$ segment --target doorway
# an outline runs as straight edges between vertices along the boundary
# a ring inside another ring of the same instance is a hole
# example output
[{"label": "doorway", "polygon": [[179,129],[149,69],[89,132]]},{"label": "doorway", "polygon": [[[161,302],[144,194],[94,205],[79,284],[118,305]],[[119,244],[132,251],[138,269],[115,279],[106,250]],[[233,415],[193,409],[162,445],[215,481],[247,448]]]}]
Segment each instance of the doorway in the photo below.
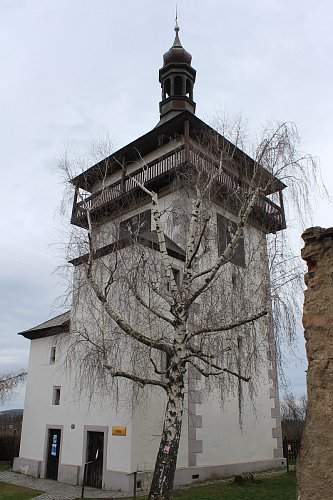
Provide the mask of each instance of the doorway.
[{"label": "doorway", "polygon": [[48,429],[48,440],[47,459],[46,478],[56,480],[58,479],[58,472],[60,451],[61,437],[61,429]]},{"label": "doorway", "polygon": [[85,485],[97,488],[102,488],[103,470],[103,462],[104,440],[104,432],[97,432],[87,431],[87,452],[86,459],[87,465],[86,474],[86,478]]}]

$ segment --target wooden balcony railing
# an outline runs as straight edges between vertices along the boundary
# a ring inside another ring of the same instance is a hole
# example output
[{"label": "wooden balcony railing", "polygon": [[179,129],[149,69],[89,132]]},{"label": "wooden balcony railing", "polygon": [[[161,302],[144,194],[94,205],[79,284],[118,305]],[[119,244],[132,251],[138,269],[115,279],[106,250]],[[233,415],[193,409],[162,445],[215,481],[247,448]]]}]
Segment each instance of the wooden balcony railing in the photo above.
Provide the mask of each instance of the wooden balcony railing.
[{"label": "wooden balcony railing", "polygon": [[[278,205],[265,196],[260,196],[257,201],[255,207],[256,209],[261,211],[263,216],[265,215],[273,219],[275,224],[277,224],[282,229],[285,223],[284,218],[283,208]],[[218,168],[218,164],[205,156],[199,151],[196,149],[191,149],[189,155],[190,163],[198,165],[210,175],[214,175],[216,172],[216,168]],[[235,193],[242,188],[241,178],[231,174],[225,170],[221,170],[223,171],[217,175],[217,180],[225,189],[231,193]]]},{"label": "wooden balcony railing", "polygon": [[[93,212],[107,206],[129,194],[139,189],[136,180],[145,185],[162,178],[168,173],[172,173],[178,168],[185,164],[185,146],[171,152],[138,169],[130,175],[126,175],[123,179],[119,180],[86,198],[74,204],[72,216],[72,223],[80,226],[87,227],[87,210]],[[283,208],[279,206],[266,197],[262,195],[257,201],[255,209],[270,221],[270,225],[277,230],[284,228],[284,217]],[[208,173],[216,173],[217,164],[210,159],[198,150],[191,147],[189,151],[188,159],[188,163],[199,166]],[[240,188],[240,179],[224,170],[215,178],[230,194]]]},{"label": "wooden balcony railing", "polygon": [[150,163],[143,169],[142,167],[129,176],[127,175],[124,179],[117,181],[111,185],[106,187],[102,190],[95,193],[89,197],[77,203],[76,208],[73,213],[72,223],[82,221],[86,218],[86,210],[94,210],[110,203],[125,194],[129,193],[138,187],[136,180],[141,183],[147,184],[146,183],[161,176],[169,171],[175,170],[179,166],[185,161],[185,152],[183,147]]}]

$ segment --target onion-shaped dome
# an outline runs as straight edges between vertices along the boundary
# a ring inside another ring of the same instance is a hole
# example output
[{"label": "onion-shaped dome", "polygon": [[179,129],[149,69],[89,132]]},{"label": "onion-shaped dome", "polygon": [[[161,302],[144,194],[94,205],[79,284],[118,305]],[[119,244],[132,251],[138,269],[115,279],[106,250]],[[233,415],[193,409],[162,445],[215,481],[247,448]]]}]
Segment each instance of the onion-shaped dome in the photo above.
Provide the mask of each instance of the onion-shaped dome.
[{"label": "onion-shaped dome", "polygon": [[163,58],[164,62],[164,66],[171,63],[185,63],[190,65],[192,58],[191,54],[184,49],[181,44],[179,37],[179,28],[177,20],[176,24],[174,29],[176,33],[174,42],[172,47],[164,54]]},{"label": "onion-shaped dome", "polygon": [[176,115],[184,111],[188,111],[194,114],[196,105],[193,99],[193,88],[196,76],[196,72],[191,64],[192,56],[183,48],[179,38],[179,28],[176,17],[175,34],[175,39],[173,44],[169,51],[165,53],[163,57],[164,61],[163,67],[159,70],[159,80],[162,90],[162,99],[159,104],[160,110],[160,124],[170,119]]}]

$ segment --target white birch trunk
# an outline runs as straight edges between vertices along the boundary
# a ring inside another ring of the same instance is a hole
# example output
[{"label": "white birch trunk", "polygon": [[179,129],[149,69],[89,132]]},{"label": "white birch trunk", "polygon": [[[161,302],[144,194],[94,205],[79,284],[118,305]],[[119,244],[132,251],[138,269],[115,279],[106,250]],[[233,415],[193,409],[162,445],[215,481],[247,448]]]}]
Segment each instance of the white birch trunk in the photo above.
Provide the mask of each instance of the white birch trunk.
[{"label": "white birch trunk", "polygon": [[168,372],[167,395],[167,403],[161,440],[157,456],[150,491],[147,500],[169,500],[172,498],[173,486],[182,427],[182,421],[184,405],[184,384],[186,368],[185,362],[186,354],[186,350],[184,342],[186,331],[186,312],[182,309],[179,316],[180,324],[175,330],[174,346],[175,352]]},{"label": "white birch trunk", "polygon": [[148,496],[148,500],[170,500],[172,497],[174,478],[182,426],[182,422],[184,403],[184,374],[179,370],[174,370],[172,376],[173,381],[170,384],[168,392],[168,399],[165,414],[165,418],[161,440],[157,456],[150,491]]}]

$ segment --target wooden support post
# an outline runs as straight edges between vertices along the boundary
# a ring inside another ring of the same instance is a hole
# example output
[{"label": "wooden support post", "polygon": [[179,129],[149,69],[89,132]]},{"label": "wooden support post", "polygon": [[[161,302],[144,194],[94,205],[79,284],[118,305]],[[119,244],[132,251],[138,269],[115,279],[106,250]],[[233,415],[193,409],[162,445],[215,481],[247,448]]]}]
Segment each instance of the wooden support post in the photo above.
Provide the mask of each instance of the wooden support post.
[{"label": "wooden support post", "polygon": [[282,190],[279,190],[279,198],[281,213],[282,221],[281,219],[282,227],[284,228],[286,227],[286,223],[284,207],[283,197]]},{"label": "wooden support post", "polygon": [[72,223],[76,218],[77,214],[77,202],[79,191],[79,187],[77,186],[75,186],[75,192],[72,211],[71,218]]},{"label": "wooden support post", "polygon": [[126,170],[125,166],[126,168],[125,156],[123,156],[122,159],[122,169],[121,186],[121,192],[124,192],[125,186],[125,182]]}]

